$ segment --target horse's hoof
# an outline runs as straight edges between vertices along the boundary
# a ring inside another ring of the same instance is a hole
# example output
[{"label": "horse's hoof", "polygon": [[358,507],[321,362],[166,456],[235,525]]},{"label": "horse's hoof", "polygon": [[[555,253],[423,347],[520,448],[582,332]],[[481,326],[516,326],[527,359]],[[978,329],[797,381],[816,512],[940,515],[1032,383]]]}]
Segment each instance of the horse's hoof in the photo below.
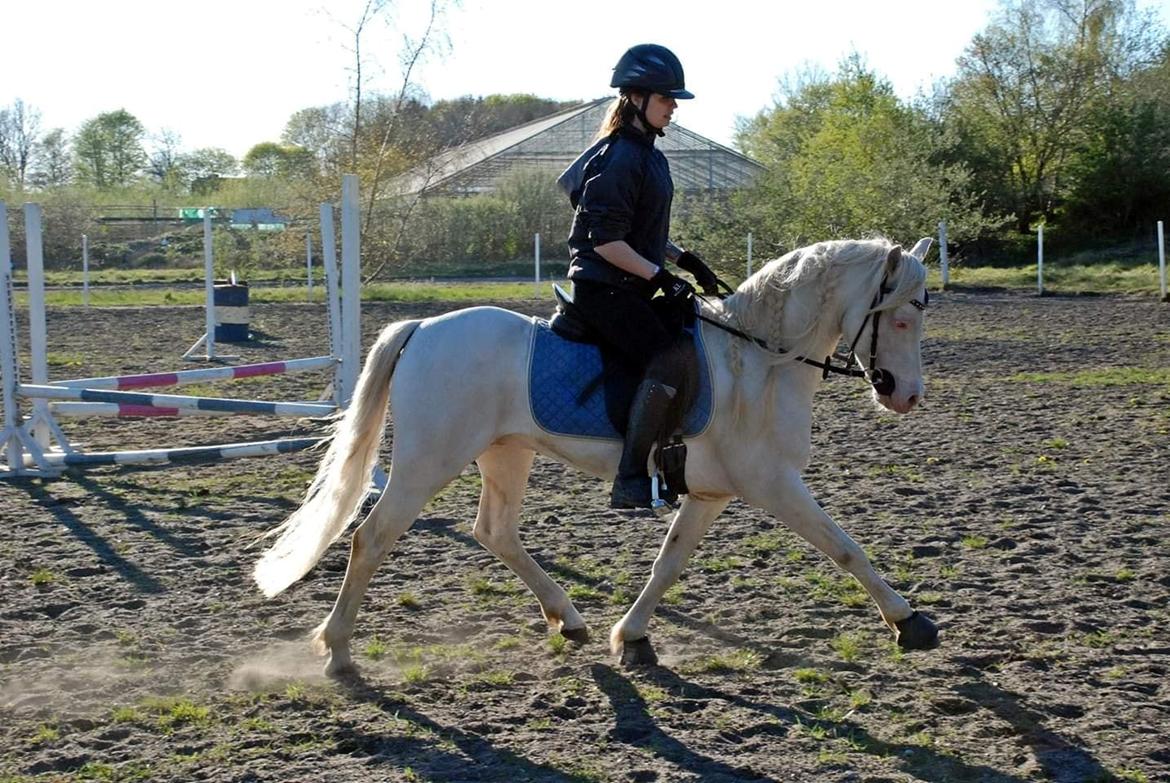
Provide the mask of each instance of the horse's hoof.
[{"label": "horse's hoof", "polygon": [[658,664],[657,656],[648,637],[643,637],[639,639],[623,641],[620,661],[623,667],[653,666]]},{"label": "horse's hoof", "polygon": [[358,677],[359,673],[358,669],[351,659],[341,660],[331,657],[324,670],[325,676],[332,679],[341,680],[352,679]]},{"label": "horse's hoof", "polygon": [[926,616],[915,610],[912,615],[896,623],[896,640],[900,648],[908,650],[919,650],[932,649],[938,646],[938,631],[936,625]]},{"label": "horse's hoof", "polygon": [[569,629],[563,628],[559,631],[560,635],[568,641],[576,645],[584,645],[589,642],[590,636],[587,627],[583,626],[582,627]]}]

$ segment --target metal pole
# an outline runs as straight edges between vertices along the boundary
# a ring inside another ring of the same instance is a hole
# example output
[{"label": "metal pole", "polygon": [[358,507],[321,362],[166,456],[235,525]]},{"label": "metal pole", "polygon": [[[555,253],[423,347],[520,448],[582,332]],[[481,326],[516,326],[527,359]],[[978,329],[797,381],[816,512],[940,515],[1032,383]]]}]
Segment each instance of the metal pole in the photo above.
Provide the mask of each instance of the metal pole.
[{"label": "metal pole", "polygon": [[[31,380],[33,384],[48,384],[47,355],[47,334],[44,289],[43,246],[42,241],[42,212],[40,204],[26,203],[24,207],[27,257]],[[43,422],[49,418],[48,402],[34,399],[33,406],[35,422],[33,433],[35,441],[45,450],[49,447],[49,429]]]},{"label": "metal pole", "polygon": [[87,235],[82,236],[83,264],[83,303],[87,308],[90,304],[89,299],[89,268],[88,239]]},{"label": "metal pole", "polygon": [[752,273],[753,240],[753,235],[750,231],[747,236],[747,276],[750,277]]},{"label": "metal pole", "polygon": [[1043,242],[1044,224],[1040,224],[1038,231],[1038,237],[1037,254],[1038,264],[1037,279],[1038,295],[1043,296],[1044,292],[1043,267],[1044,262],[1043,251]]},{"label": "metal pole", "polygon": [[944,220],[938,223],[939,237],[940,269],[941,275],[941,284],[944,291],[949,285],[949,261],[947,243],[947,230],[946,221]]},{"label": "metal pole", "polygon": [[215,358],[214,332],[215,328],[214,299],[214,271],[213,242],[211,216],[211,208],[204,209],[203,224],[203,234],[205,269],[205,357],[209,360]]},{"label": "metal pole", "polygon": [[540,269],[541,252],[540,235],[538,231],[534,238],[534,262],[535,266],[534,289],[534,295],[539,298],[540,292],[540,284],[541,280]]},{"label": "metal pole", "polygon": [[1157,221],[1158,245],[1160,284],[1161,299],[1164,301],[1170,301],[1170,296],[1168,296],[1167,281],[1167,274],[1165,256],[1165,249],[1163,225],[1163,221]]},{"label": "metal pole", "polygon": [[307,289],[307,301],[312,301],[313,282],[312,273],[312,249],[311,232],[306,232],[305,242],[306,250]]}]

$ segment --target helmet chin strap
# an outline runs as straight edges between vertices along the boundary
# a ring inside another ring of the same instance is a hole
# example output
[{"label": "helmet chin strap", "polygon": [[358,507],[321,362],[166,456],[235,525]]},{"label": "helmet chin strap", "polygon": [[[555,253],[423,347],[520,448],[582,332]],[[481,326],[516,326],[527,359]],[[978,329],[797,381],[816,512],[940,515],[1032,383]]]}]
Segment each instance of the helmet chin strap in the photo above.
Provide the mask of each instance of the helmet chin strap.
[{"label": "helmet chin strap", "polygon": [[644,131],[647,136],[654,135],[661,137],[665,135],[664,130],[655,126],[648,121],[646,110],[652,93],[646,92],[641,103],[640,107],[635,106],[635,111],[637,116],[641,121],[644,127]]}]

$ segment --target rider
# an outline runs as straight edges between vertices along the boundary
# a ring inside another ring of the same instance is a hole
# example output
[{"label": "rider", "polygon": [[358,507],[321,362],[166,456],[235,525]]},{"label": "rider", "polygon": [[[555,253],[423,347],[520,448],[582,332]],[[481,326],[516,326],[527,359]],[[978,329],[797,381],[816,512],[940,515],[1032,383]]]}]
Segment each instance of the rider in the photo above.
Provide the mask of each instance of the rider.
[{"label": "rider", "polygon": [[[660,434],[669,408],[683,377],[675,362],[656,360],[677,338],[677,324],[694,311],[694,287],[665,268],[667,257],[693,275],[704,291],[715,293],[716,275],[693,253],[680,250],[667,240],[674,187],[665,155],[653,145],[670,121],[678,100],[695,97],[686,89],[682,64],[670,50],[657,44],[639,44],[626,51],[615,66],[610,86],[620,89],[601,126],[598,139],[563,176],[576,209],[569,240],[574,300],[582,316],[600,336],[643,376],[632,403],[622,456],[611,496],[611,508],[646,508],[651,504],[651,485],[646,469],[650,450]],[[660,291],[674,318],[664,318],[650,300]]]}]

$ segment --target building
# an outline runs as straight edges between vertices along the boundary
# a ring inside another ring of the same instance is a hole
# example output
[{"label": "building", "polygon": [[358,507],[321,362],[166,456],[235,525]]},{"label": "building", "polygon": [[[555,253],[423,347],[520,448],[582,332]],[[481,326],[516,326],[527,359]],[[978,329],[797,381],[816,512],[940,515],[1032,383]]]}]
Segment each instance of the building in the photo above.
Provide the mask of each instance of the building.
[{"label": "building", "polygon": [[[397,181],[391,189],[398,195],[473,195],[493,192],[500,181],[520,170],[547,171],[553,180],[593,141],[612,97],[605,97],[444,152]],[[730,191],[750,184],[765,169],[761,164],[731,149],[672,123],[656,144],[668,158],[676,191],[689,192]]]}]

